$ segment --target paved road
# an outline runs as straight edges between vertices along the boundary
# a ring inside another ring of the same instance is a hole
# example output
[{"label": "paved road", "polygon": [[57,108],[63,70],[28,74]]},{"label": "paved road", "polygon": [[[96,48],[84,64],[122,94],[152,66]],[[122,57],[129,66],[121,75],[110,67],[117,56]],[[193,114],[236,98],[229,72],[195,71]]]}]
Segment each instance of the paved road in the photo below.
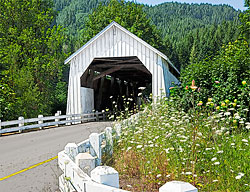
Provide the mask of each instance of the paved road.
[{"label": "paved road", "polygon": [[[61,127],[26,133],[0,137],[0,178],[2,178],[26,168],[56,156],[59,151],[63,150],[65,145],[70,142],[78,143],[88,138],[91,133],[96,132],[100,133],[106,126],[110,126],[110,122],[92,122],[78,125]],[[62,174],[57,165],[57,159],[56,159],[49,162],[4,180],[0,181],[0,192],[43,192],[58,191],[58,176]]]}]

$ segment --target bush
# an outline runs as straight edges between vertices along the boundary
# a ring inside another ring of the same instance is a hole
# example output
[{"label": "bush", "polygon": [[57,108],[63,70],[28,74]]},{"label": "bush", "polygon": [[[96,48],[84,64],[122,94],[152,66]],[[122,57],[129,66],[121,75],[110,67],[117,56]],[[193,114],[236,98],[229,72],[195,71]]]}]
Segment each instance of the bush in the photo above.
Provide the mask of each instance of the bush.
[{"label": "bush", "polygon": [[[207,59],[201,62],[192,64],[182,71],[181,78],[182,85],[180,89],[174,88],[176,89],[171,92],[181,101],[177,103],[186,110],[190,108],[192,105],[190,102],[189,94],[185,93],[187,92],[186,88],[189,89],[192,81],[194,79],[198,88],[198,93],[195,93],[194,96],[205,103],[207,101],[208,97],[212,97],[215,104],[219,105],[223,100],[229,100],[231,104],[237,97],[238,101],[237,105],[241,105],[242,110],[250,107],[250,85],[250,53],[249,46],[247,42],[243,40],[237,40],[233,43],[230,43],[221,50],[217,56],[212,59]],[[249,121],[249,113],[245,115],[247,116]],[[240,113],[245,114],[245,112],[241,111]]]}]

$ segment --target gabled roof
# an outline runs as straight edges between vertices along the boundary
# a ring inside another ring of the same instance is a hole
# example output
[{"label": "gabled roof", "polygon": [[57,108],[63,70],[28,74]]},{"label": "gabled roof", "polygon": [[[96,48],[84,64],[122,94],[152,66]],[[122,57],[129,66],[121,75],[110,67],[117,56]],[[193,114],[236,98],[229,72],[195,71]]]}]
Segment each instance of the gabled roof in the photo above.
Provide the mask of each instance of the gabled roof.
[{"label": "gabled roof", "polygon": [[94,37],[91,39],[84,45],[80,48],[74,53],[69,57],[66,59],[64,63],[67,64],[69,62],[76,56],[86,48],[103,34],[107,31],[114,26],[118,28],[122,31],[129,35],[130,36],[135,39],[139,42],[153,51],[168,62],[178,73],[180,73],[179,71],[172,63],[165,54],[164,54],[147,43],[143,40],[132,33],[114,21],[113,21],[106,27]]}]

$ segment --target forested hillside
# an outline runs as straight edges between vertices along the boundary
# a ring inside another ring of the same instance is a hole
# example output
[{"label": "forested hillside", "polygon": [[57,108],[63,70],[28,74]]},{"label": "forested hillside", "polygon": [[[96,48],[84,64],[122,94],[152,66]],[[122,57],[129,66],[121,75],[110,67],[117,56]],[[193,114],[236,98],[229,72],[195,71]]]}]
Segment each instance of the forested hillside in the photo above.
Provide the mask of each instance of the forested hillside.
[{"label": "forested hillside", "polygon": [[239,32],[238,28],[239,22],[238,16],[240,12],[231,7],[226,5],[196,4],[190,4],[173,2],[169,2],[154,6],[145,6],[144,9],[153,22],[161,31],[164,39],[173,46],[174,54],[169,56],[174,64],[178,67],[184,67],[191,61],[200,61],[206,57],[210,56],[218,51],[222,45],[236,39]]},{"label": "forested hillside", "polygon": [[[169,50],[163,51],[179,69],[187,65],[191,61],[195,60],[199,61],[217,52],[223,43],[227,43],[230,41],[235,40],[238,35],[238,29],[239,21],[238,16],[240,12],[227,5],[195,4],[187,4],[167,2],[156,6],[151,6],[143,5],[143,9],[146,13],[148,18],[152,19],[152,24],[156,25],[160,32],[164,43],[169,46]],[[84,29],[88,14],[101,3],[107,4],[110,0],[76,0],[66,1],[54,0],[55,4],[55,9],[59,12],[56,20],[57,24],[64,26],[67,30],[71,40],[72,52],[81,46],[76,39],[81,35],[79,31]]]},{"label": "forested hillside", "polygon": [[69,33],[72,35],[76,35],[77,31],[83,28],[84,28],[85,20],[90,12],[95,8],[97,7],[99,3],[103,2],[104,3],[108,2],[108,0],[54,0],[54,4],[55,8],[58,12],[57,18],[56,19],[56,23],[63,26],[67,28]]},{"label": "forested hillside", "polygon": [[[163,35],[176,35],[177,31],[179,37],[184,34],[196,28],[199,28],[214,24],[220,24],[226,21],[238,21],[238,17],[239,11],[237,11],[231,7],[226,5],[196,4],[187,4],[166,2],[162,4],[154,6],[149,6],[145,5],[144,9],[148,16],[159,29],[161,29]],[[56,20],[57,24],[59,24],[69,29],[70,33],[76,34],[76,32],[84,27],[85,20],[88,14],[102,2],[105,4],[111,0],[54,0],[55,8],[58,12]]]},{"label": "forested hillside", "polygon": [[172,2],[168,2],[159,5],[153,6],[145,6],[144,9],[155,25],[162,30],[163,35],[175,35],[179,37],[186,33],[188,31],[192,30],[196,28],[200,28],[204,27],[208,25],[219,24],[223,23],[225,21],[233,21],[238,20],[239,11],[237,11],[233,8],[229,6],[225,5],[197,4],[191,4]]}]

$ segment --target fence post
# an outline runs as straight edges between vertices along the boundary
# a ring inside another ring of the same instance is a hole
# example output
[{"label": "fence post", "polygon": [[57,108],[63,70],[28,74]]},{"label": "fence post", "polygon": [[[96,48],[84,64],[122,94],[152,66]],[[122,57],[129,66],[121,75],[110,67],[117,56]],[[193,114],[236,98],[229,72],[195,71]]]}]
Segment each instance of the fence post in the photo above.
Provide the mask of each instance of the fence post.
[{"label": "fence post", "polygon": [[[24,126],[24,117],[21,116],[20,118],[19,116],[18,120],[22,121],[17,125],[20,127]],[[21,131],[23,130],[19,129],[19,133],[23,132]]]},{"label": "fence post", "polygon": [[[69,115],[71,116],[65,119],[71,121],[72,119],[72,115]],[[69,126],[70,124],[71,126],[71,122],[69,122],[65,124]]]},{"label": "fence post", "polygon": [[116,139],[119,139],[121,135],[121,125],[122,124],[118,123],[116,124],[115,124],[114,128],[116,132]]},{"label": "fence post", "polygon": [[77,144],[73,143],[68,143],[65,147],[64,149],[65,153],[69,156],[71,160],[75,161],[75,157],[77,156],[78,152],[78,148]]},{"label": "fence post", "polygon": [[99,121],[99,115],[97,110],[96,113],[96,121]]},{"label": "fence post", "polygon": [[105,131],[106,141],[106,145],[107,151],[111,156],[113,153],[113,147],[112,132],[112,128],[110,127],[106,127]]},{"label": "fence post", "polygon": [[[1,129],[1,119],[0,121],[0,131]],[[0,137],[2,135],[0,132]]]},{"label": "fence post", "polygon": [[87,153],[78,153],[75,158],[75,161],[76,165],[88,175],[90,176],[90,172],[95,168],[95,159],[91,154]]},{"label": "fence post", "polygon": [[100,138],[98,133],[92,133],[92,135],[91,133],[89,137],[90,147],[91,145],[90,149],[90,153],[93,157],[97,156],[96,162],[96,166],[100,165],[101,163],[101,143]]},{"label": "fence post", "polygon": [[170,181],[172,182],[168,182],[161,187],[160,186],[159,192],[176,192],[174,191],[183,192],[198,192],[198,189],[189,183],[180,181]]},{"label": "fence post", "polygon": [[[59,115],[58,111],[56,114],[55,112],[55,117],[58,117]],[[55,118],[55,122],[59,122],[59,119],[57,118]],[[58,127],[58,124],[57,124],[54,126]]]},{"label": "fence post", "polygon": [[[38,124],[43,124],[43,119],[42,121],[43,115],[38,115],[38,119],[39,118]],[[42,127],[42,126],[38,128],[40,129],[44,128]]]},{"label": "fence post", "polygon": [[104,112],[103,115],[103,119],[105,122],[106,118],[106,112]]}]

